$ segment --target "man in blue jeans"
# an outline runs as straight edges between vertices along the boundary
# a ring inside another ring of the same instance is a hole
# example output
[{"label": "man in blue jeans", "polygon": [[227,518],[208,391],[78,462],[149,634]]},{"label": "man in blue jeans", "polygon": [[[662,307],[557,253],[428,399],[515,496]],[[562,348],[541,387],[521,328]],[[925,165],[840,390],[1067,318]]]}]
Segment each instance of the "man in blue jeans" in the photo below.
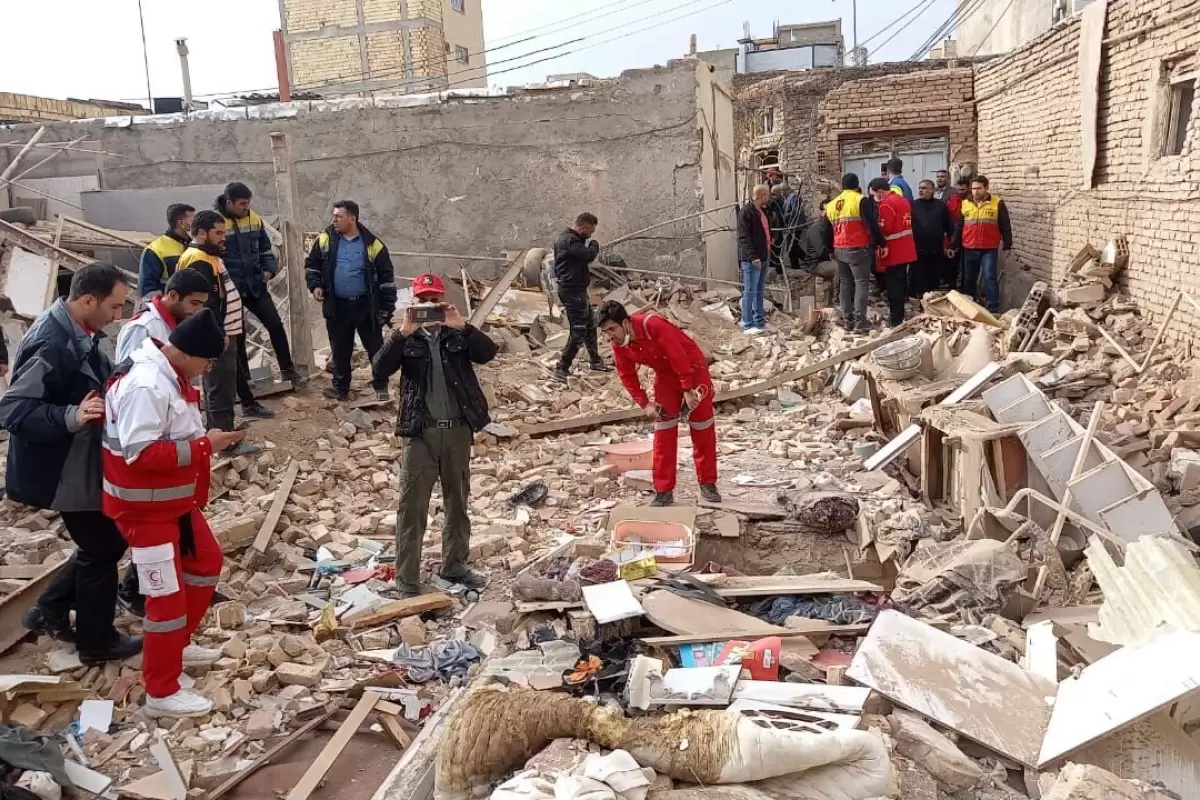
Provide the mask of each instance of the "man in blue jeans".
[{"label": "man in blue jeans", "polygon": [[742,286],[741,308],[743,333],[750,335],[759,335],[765,332],[765,288],[771,253],[771,232],[766,210],[770,197],[770,189],[764,185],[754,187],[751,201],[744,206],[739,215],[738,228],[738,248]]},{"label": "man in blue jeans", "polygon": [[999,248],[1011,252],[1013,241],[1010,217],[1006,206],[1001,198],[991,194],[987,177],[980,175],[972,180],[970,197],[964,199],[952,246],[952,252],[961,248],[963,256],[963,292],[978,298],[977,287],[981,273],[984,281],[987,309],[993,313],[999,313]]}]

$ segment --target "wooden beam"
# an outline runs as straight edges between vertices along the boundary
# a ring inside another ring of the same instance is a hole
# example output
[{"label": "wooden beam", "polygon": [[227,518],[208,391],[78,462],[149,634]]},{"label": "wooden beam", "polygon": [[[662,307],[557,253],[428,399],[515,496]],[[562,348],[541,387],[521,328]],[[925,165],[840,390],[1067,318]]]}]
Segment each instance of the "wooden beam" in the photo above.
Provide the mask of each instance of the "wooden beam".
[{"label": "wooden beam", "polygon": [[453,606],[453,602],[449,596],[442,593],[436,592],[402,600],[388,602],[372,610],[351,616],[341,621],[352,631],[361,630],[385,624],[397,619],[413,616],[431,611],[445,610]]},{"label": "wooden beam", "polygon": [[338,703],[333,703],[322,713],[280,741],[248,765],[231,776],[212,791],[207,794],[207,800],[218,800],[268,763],[275,757],[290,747],[310,732],[324,723],[334,715],[338,709]]},{"label": "wooden beam", "polygon": [[[893,331],[890,335],[848,349],[814,364],[792,371],[781,374],[769,379],[737,389],[718,392],[713,402],[720,403],[749,397],[807,377],[872,352],[885,344],[906,337],[915,319]],[[645,415],[640,407],[598,414],[546,422],[526,428],[520,432],[535,437],[579,430],[636,419]]]},{"label": "wooden beam", "polygon": [[[1074,500],[1070,482],[1076,479],[1082,473],[1084,464],[1100,422],[1105,405],[1103,401],[1098,401],[1094,405],[1089,423],[1086,429],[1067,481],[1067,487],[1062,498],[1062,503],[1063,508],[1069,508]],[[1054,546],[1058,544],[1066,518],[1063,512],[1059,511],[1056,515],[1055,521],[1050,532],[1050,541]]]},{"label": "wooden beam", "polygon": [[3,653],[23,639],[30,632],[24,628],[21,622],[26,613],[33,608],[40,595],[60,569],[66,564],[65,560],[44,568],[42,572],[17,591],[0,600],[0,653]]},{"label": "wooden beam", "polygon": [[[59,149],[53,151],[46,157],[33,166],[29,167],[11,179],[12,181],[16,181],[28,175],[57,158],[57,157],[67,150]],[[73,140],[69,144],[74,145],[79,143],[86,139],[86,135]]]},{"label": "wooden beam", "polygon": [[253,549],[265,554],[274,531],[288,499],[299,470],[299,460],[292,459],[281,480],[270,508],[253,542]]},{"label": "wooden beam", "polygon": [[[25,230],[0,219],[0,240],[9,240],[24,249],[47,258],[73,271],[94,261],[78,254],[51,244]],[[131,276],[136,280],[137,276],[125,271],[126,276]]]},{"label": "wooden beam", "polygon": [[19,152],[13,158],[0,174],[0,182],[7,182],[15,172],[20,163],[26,156],[37,144],[46,132],[45,127],[40,127],[25,144]]},{"label": "wooden beam", "polygon": [[111,230],[84,221],[77,218],[61,214],[60,218],[78,227],[91,232],[108,237],[115,241],[139,250],[145,249],[149,242],[132,239]]},{"label": "wooden beam", "polygon": [[392,771],[376,791],[371,800],[428,800],[433,796],[437,752],[446,723],[462,701],[468,694],[469,688],[457,688],[449,694],[438,709],[425,723],[421,731],[406,750]]},{"label": "wooden beam", "polygon": [[[734,640],[753,640],[762,638],[765,634],[761,631],[754,632],[747,631],[740,633],[731,633],[696,635],[673,635],[636,637],[648,646],[672,646]],[[768,634],[784,638],[821,636],[856,635],[865,633],[871,627],[869,623],[848,625],[833,625],[816,630],[787,630]]]},{"label": "wooden beam", "polygon": [[522,251],[517,257],[510,261],[506,270],[469,317],[470,324],[477,328],[482,328],[491,312],[524,268],[524,262],[527,251]]},{"label": "wooden beam", "polygon": [[287,274],[291,341],[291,348],[295,365],[302,375],[312,376],[314,363],[311,331],[307,315],[309,300],[305,275],[305,258],[299,214],[300,204],[295,165],[290,135],[280,132],[271,132],[270,137],[280,225],[284,240],[283,255]]},{"label": "wooden beam", "polygon": [[322,751],[287,796],[287,800],[307,800],[320,783],[356,733],[361,725],[374,709],[375,704],[382,697],[379,693],[367,690],[362,696]]},{"label": "wooden beam", "polygon": [[377,719],[386,734],[393,742],[399,750],[403,751],[409,747],[412,743],[412,739],[403,728],[396,716],[384,713],[377,714]]}]

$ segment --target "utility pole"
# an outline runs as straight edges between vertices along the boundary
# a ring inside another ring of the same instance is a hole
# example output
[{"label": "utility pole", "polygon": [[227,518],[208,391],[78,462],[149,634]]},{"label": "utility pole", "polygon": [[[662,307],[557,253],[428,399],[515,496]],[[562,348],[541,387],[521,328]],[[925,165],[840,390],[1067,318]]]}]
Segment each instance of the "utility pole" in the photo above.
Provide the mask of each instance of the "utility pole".
[{"label": "utility pole", "polygon": [[193,109],[193,97],[189,63],[188,59],[189,51],[187,45],[187,40],[184,36],[175,40],[176,49],[180,59],[184,98],[184,107],[186,112],[191,112]]},{"label": "utility pole", "polygon": [[137,1],[141,34],[148,103],[148,114],[154,114],[154,106],[148,61],[148,53],[143,11],[141,0]]},{"label": "utility pole", "polygon": [[296,368],[305,377],[313,376],[313,349],[307,311],[310,300],[306,285],[302,236],[297,213],[298,203],[298,187],[290,135],[280,132],[271,132],[270,137],[281,232],[283,236],[283,255],[287,272],[292,351]]}]

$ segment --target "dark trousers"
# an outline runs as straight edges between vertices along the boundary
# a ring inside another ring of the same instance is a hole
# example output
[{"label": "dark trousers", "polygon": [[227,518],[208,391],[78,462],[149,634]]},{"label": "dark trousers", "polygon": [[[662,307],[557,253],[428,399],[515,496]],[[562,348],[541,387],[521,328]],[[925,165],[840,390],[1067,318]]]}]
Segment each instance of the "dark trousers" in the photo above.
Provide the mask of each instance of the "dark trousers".
[{"label": "dark trousers", "polygon": [[[241,395],[244,404],[247,396],[245,393],[250,391],[248,380],[248,366],[244,376],[242,369],[243,365],[238,352],[244,352],[244,335],[231,338],[223,353],[203,377],[206,398],[207,428],[233,431],[235,422],[234,407],[235,398]],[[253,402],[253,394],[249,393],[249,398]]]},{"label": "dark trousers", "polygon": [[68,619],[71,609],[76,611],[75,633],[78,647],[82,652],[100,650],[111,645],[118,634],[113,625],[118,584],[118,564],[126,550],[126,543],[111,519],[98,511],[61,512],[67,532],[78,548],[36,602],[44,615],[57,620]]},{"label": "dark trousers", "polygon": [[250,370],[245,333],[235,336],[236,354],[236,392],[238,400],[244,407],[254,405],[256,400],[250,381]]},{"label": "dark trousers", "polygon": [[886,294],[889,307],[889,324],[893,327],[903,322],[905,315],[907,297],[908,265],[895,265],[887,268],[883,274]]},{"label": "dark trousers", "polygon": [[279,366],[281,371],[289,371],[295,369],[286,330],[268,289],[264,287],[262,294],[256,297],[242,292],[243,305],[246,311],[254,315],[266,329]]},{"label": "dark trousers", "polygon": [[912,297],[919,299],[925,294],[937,290],[944,276],[946,259],[943,253],[933,254],[919,254],[916,263],[910,266],[909,275],[909,290]]},{"label": "dark trousers", "polygon": [[580,349],[585,347],[593,363],[602,361],[598,346],[597,331],[586,290],[567,290],[559,289],[559,299],[563,306],[569,324],[570,336],[561,356],[560,365],[564,370],[569,369]]},{"label": "dark trousers", "polygon": [[[332,376],[332,386],[337,391],[348,394],[351,383],[351,364],[356,333],[372,363],[383,343],[381,326],[372,312],[368,296],[362,296],[352,299],[334,298],[334,317],[325,319],[331,352]],[[373,373],[372,386],[376,389],[386,389],[388,380],[380,378]]]}]

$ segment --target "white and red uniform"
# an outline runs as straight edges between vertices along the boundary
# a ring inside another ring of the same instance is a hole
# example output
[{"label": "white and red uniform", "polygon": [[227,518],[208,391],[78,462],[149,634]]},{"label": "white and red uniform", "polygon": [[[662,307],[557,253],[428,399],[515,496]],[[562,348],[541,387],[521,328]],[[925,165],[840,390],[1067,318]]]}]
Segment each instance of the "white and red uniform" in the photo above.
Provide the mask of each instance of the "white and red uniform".
[{"label": "white and red uniform", "polygon": [[717,450],[713,400],[714,390],[706,359],[699,346],[681,330],[663,318],[653,313],[641,313],[630,316],[634,334],[627,346],[613,345],[616,372],[634,401],[644,407],[649,399],[639,380],[636,366],[645,365],[654,371],[654,400],[663,410],[664,418],[654,424],[653,484],[656,492],[672,492],[676,484],[678,428],[684,391],[696,390],[703,396],[698,406],[690,410],[688,422],[693,446],[695,469],[700,484],[715,484],[717,480]]},{"label": "white and red uniform", "polygon": [[[147,340],[133,354],[130,368],[113,376],[107,390],[103,458],[103,508],[128,542],[146,604],[144,627],[143,673],[147,692],[151,697],[168,697],[178,691],[184,649],[208,608],[222,568],[223,554],[200,510],[208,501],[212,444],[207,437],[199,407],[199,392],[172,367],[155,340]],[[195,552],[184,555],[180,551],[181,532],[189,526]]]},{"label": "white and red uniform", "polygon": [[143,309],[124,324],[119,333],[117,339],[115,364],[120,364],[135,353],[147,339],[156,339],[162,342],[166,342],[177,323],[163,302],[161,295],[155,295]]}]

